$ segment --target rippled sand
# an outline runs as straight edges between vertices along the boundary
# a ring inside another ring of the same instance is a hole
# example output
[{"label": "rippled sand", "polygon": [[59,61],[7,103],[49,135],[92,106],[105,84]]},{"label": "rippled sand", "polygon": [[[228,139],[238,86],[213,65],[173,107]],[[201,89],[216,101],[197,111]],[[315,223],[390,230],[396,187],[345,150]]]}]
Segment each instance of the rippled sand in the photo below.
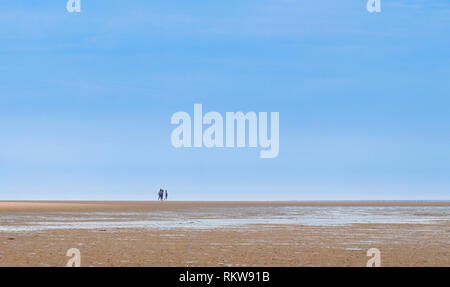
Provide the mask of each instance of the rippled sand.
[{"label": "rippled sand", "polygon": [[82,253],[82,266],[365,266],[368,259],[365,252],[370,248],[378,248],[381,252],[383,266],[450,266],[450,202],[171,202],[0,202],[0,266],[65,266],[67,249],[75,247]]}]

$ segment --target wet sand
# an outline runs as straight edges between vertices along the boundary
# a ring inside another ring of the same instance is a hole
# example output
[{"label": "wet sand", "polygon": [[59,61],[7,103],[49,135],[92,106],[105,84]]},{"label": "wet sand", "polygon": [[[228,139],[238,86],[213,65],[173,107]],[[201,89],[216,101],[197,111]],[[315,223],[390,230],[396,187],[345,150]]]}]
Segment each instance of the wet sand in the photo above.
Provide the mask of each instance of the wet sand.
[{"label": "wet sand", "polygon": [[[381,266],[450,266],[450,202],[239,202],[0,202],[0,218],[3,231],[0,231],[0,266],[64,266],[69,258],[65,255],[69,248],[78,248],[81,253],[81,266],[365,266],[368,259],[365,252],[370,248],[378,248],[381,253]],[[162,227],[154,227],[153,222],[162,222]],[[169,222],[171,227],[164,227]]]},{"label": "wet sand", "polygon": [[166,201],[162,202],[156,201],[0,201],[0,213],[9,212],[48,211],[148,211],[175,210],[208,207],[214,208],[217,207],[241,207],[264,206],[450,206],[450,201],[269,201],[216,201]]}]

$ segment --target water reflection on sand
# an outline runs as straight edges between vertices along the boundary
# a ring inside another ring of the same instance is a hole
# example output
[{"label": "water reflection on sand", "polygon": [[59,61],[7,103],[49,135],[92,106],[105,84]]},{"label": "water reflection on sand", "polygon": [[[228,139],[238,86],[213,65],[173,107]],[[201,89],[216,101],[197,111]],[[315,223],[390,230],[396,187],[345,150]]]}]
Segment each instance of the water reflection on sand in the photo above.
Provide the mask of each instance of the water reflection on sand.
[{"label": "water reflection on sand", "polygon": [[191,229],[208,229],[248,225],[287,225],[332,226],[356,224],[434,224],[450,222],[450,206],[435,206],[431,207],[421,206],[402,207],[388,206],[310,206],[286,206],[284,207],[244,207],[222,208],[202,208],[195,210],[140,212],[60,212],[5,214],[0,215],[0,232],[13,232],[58,229],[90,229],[113,228],[147,228],[170,229],[176,228]]}]

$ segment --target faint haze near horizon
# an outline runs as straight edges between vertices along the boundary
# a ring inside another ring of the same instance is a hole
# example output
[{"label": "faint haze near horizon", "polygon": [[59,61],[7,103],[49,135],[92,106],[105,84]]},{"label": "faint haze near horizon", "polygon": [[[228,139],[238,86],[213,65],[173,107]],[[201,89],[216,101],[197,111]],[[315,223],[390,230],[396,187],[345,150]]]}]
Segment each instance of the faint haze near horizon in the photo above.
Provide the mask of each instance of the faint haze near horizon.
[{"label": "faint haze near horizon", "polygon": [[[82,14],[66,13],[64,1],[44,1],[5,0],[0,6],[0,200],[50,200],[154,200],[159,188],[167,189],[172,200],[450,200],[450,80],[450,16],[450,2],[442,0],[402,0],[382,1],[382,13],[367,13],[364,1],[299,1],[295,0],[201,1],[83,1]],[[186,111],[192,115],[194,103],[202,103],[204,111],[280,112],[280,152],[278,158],[265,160],[258,158],[259,149],[174,149],[170,143],[170,117],[176,111]]]}]

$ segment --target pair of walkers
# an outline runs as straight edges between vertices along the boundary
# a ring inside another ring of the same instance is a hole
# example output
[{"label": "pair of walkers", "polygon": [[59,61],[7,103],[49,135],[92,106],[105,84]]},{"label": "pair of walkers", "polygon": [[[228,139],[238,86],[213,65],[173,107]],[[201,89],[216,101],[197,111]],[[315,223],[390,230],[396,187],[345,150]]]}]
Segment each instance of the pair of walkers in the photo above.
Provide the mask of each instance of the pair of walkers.
[{"label": "pair of walkers", "polygon": [[162,189],[160,189],[158,193],[158,200],[167,200],[168,198],[168,193],[166,189],[165,191]]}]

